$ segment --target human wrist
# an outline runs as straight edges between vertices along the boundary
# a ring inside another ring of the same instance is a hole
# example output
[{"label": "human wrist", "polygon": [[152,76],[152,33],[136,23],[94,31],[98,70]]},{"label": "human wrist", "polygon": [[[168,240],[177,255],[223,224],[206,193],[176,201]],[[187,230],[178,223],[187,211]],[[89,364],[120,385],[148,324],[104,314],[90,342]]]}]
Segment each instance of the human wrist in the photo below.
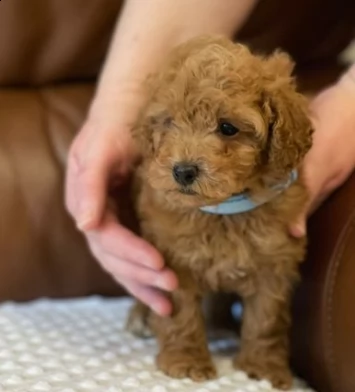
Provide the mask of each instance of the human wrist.
[{"label": "human wrist", "polygon": [[89,124],[91,128],[101,134],[114,132],[119,135],[124,136],[126,133],[129,137],[131,127],[135,123],[145,101],[145,94],[141,85],[137,86],[133,83],[131,84],[125,83],[124,85],[114,86],[109,90],[97,91],[92,100],[86,119],[86,124]]}]

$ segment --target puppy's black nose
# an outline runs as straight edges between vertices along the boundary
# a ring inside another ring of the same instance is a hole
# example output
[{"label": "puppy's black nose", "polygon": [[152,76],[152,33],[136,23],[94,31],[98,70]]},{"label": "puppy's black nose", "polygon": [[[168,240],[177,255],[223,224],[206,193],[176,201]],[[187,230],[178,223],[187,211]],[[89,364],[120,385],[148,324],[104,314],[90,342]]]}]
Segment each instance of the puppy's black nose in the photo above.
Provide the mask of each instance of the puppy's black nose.
[{"label": "puppy's black nose", "polygon": [[176,182],[184,186],[190,185],[194,182],[198,175],[199,170],[197,166],[192,164],[180,163],[181,164],[176,164],[173,168],[173,175]]}]

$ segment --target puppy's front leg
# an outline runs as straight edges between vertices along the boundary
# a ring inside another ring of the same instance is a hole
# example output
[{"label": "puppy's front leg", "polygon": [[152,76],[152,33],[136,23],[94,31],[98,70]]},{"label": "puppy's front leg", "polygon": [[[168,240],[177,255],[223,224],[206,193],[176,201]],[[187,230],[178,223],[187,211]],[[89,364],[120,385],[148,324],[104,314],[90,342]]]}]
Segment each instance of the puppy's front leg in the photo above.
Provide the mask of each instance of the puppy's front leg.
[{"label": "puppy's front leg", "polygon": [[274,387],[282,389],[289,389],[292,384],[292,375],[289,368],[289,342],[288,335],[290,323],[290,301],[294,282],[296,274],[296,272],[288,277],[269,273],[264,274],[259,280],[257,292],[245,298],[244,299],[244,310],[242,330],[241,351],[235,362],[235,367],[245,371],[251,377],[259,379],[267,379],[272,383]]},{"label": "puppy's front leg", "polygon": [[163,318],[156,315],[152,316],[152,323],[153,329],[157,336],[160,347],[160,351],[157,357],[157,365],[163,372],[172,377],[177,378],[182,378],[189,377],[195,381],[202,381],[214,378],[216,373],[207,345],[201,306],[201,298],[196,292],[186,289],[179,289],[171,295],[174,308],[174,312],[172,316]]}]

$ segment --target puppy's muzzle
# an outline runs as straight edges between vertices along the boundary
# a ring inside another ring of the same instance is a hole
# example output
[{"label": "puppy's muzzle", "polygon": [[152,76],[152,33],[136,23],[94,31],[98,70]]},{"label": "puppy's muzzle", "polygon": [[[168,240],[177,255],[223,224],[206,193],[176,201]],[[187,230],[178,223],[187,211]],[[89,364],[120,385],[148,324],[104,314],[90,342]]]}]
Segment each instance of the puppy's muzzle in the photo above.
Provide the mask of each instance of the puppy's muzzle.
[{"label": "puppy's muzzle", "polygon": [[176,164],[173,168],[173,176],[176,182],[181,185],[185,186],[192,185],[197,178],[199,173],[199,167],[193,164],[183,163],[178,163],[180,164]]}]

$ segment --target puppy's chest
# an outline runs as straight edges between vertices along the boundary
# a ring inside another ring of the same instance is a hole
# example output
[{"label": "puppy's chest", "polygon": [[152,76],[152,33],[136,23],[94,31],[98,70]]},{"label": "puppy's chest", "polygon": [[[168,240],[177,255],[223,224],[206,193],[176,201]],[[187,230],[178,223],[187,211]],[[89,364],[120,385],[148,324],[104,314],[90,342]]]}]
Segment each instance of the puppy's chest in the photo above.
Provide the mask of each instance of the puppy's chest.
[{"label": "puppy's chest", "polygon": [[186,272],[192,276],[197,284],[203,288],[215,290],[234,291],[238,285],[243,291],[252,289],[254,277],[260,262],[260,255],[268,255],[271,250],[266,239],[268,235],[239,217],[225,217],[196,213],[196,216],[187,216],[176,219],[171,216],[156,214],[154,219],[143,221],[143,230],[148,239],[153,242],[164,255],[169,266],[173,269],[183,274]]}]

